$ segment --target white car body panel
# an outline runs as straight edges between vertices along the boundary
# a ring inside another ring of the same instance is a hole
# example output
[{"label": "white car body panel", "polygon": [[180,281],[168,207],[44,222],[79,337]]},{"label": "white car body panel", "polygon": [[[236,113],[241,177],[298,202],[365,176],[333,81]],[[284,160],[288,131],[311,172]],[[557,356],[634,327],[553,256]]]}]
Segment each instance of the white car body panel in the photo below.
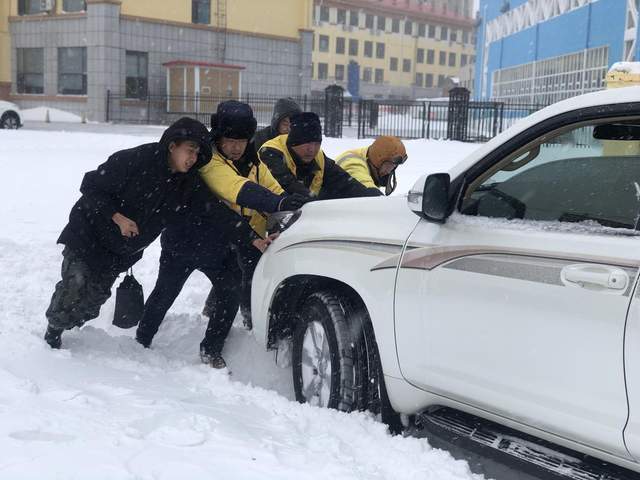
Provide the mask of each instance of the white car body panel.
[{"label": "white car body panel", "polygon": [[[303,208],[302,217],[265,252],[253,278],[252,307],[256,336],[267,346],[271,304],[281,283],[296,275],[319,275],[350,285],[360,296],[372,320],[391,404],[400,413],[416,413],[432,405],[444,405],[463,410],[640,472],[640,382],[640,299],[636,293],[640,260],[640,237],[566,231],[523,230],[452,221],[442,225],[421,220],[410,209],[421,213],[421,198],[427,174],[418,180],[409,195],[409,208],[404,198],[359,199],[311,203]],[[615,104],[640,103],[640,86],[592,93],[560,102],[527,117],[465,158],[449,171],[452,181],[511,140],[544,121],[583,108]],[[591,263],[628,279],[624,291],[597,291],[565,282],[573,268],[590,268]],[[407,266],[421,249],[430,250],[430,261],[441,253],[446,261],[426,269],[419,261]],[[446,257],[450,248],[483,250],[470,255],[475,263]],[[512,265],[527,264],[538,278],[514,277]],[[547,271],[560,272],[562,282],[543,280]],[[599,386],[594,396],[593,382]]]}]

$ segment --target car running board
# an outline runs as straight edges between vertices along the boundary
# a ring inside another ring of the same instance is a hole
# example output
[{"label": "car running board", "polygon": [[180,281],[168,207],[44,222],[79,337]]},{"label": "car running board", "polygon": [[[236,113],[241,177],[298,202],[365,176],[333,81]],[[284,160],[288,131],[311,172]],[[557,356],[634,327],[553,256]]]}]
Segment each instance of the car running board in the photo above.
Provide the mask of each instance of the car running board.
[{"label": "car running board", "polygon": [[454,458],[466,460],[469,464],[471,471],[498,480],[640,480],[640,474],[622,468],[497,424],[453,409],[443,407],[433,411],[420,414],[416,418],[415,424],[407,433],[414,436],[427,438],[431,446],[448,450]]}]

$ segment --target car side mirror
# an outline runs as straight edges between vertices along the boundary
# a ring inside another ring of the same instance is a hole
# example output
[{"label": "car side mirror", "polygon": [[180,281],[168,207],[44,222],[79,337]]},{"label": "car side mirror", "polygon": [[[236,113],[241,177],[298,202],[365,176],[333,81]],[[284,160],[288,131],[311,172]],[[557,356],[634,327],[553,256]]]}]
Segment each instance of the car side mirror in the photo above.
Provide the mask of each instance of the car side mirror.
[{"label": "car side mirror", "polygon": [[422,199],[422,214],[426,220],[437,223],[444,223],[449,214],[449,206],[450,202],[449,198],[450,186],[450,176],[446,173],[430,174],[425,181]]},{"label": "car side mirror", "polygon": [[408,204],[410,209],[427,220],[436,223],[444,223],[450,212],[450,176],[446,173],[429,174],[425,179],[420,179],[408,195]]}]

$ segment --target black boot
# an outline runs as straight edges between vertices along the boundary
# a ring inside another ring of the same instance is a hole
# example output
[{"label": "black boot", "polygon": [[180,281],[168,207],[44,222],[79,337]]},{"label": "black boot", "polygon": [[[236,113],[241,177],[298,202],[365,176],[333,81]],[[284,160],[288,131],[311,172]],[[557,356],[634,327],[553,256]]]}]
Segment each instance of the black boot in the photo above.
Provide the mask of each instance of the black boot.
[{"label": "black boot", "polygon": [[51,348],[56,349],[60,349],[61,345],[61,336],[64,329],[59,329],[48,325],[47,329],[45,333],[44,338],[47,343]]},{"label": "black boot", "polygon": [[220,353],[211,351],[205,344],[200,344],[200,357],[202,362],[208,365],[213,368],[218,369],[223,369],[227,367],[226,363],[224,359]]}]

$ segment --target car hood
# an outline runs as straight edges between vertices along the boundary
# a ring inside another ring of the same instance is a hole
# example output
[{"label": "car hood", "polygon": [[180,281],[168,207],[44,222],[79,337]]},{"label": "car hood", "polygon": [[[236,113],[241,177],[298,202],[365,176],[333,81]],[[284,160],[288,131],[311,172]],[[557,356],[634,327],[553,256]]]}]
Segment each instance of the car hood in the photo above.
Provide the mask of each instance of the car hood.
[{"label": "car hood", "polygon": [[296,243],[312,241],[324,241],[339,240],[371,242],[398,245],[403,245],[412,230],[420,218],[408,208],[406,195],[387,197],[371,197],[339,200],[329,200],[312,202],[304,205],[300,218],[279,237],[276,243],[277,250]]}]

